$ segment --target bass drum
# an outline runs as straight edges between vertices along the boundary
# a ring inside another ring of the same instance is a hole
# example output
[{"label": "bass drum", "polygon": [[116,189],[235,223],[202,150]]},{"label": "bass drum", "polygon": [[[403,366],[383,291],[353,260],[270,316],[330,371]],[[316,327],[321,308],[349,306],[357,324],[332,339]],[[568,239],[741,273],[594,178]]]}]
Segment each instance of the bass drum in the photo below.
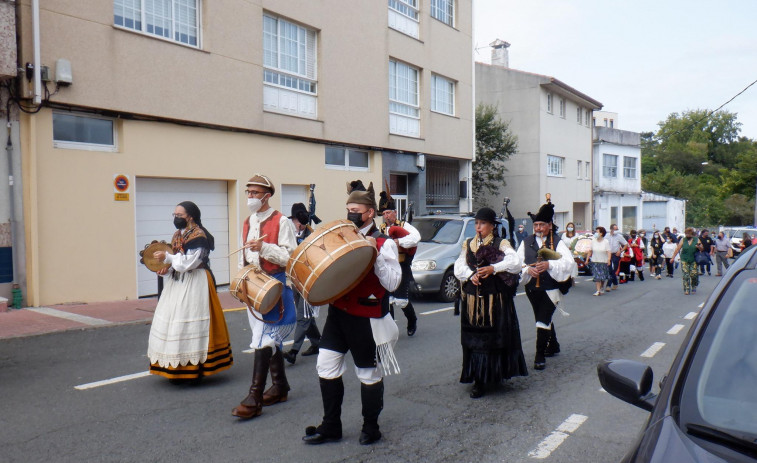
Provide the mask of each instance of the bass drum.
[{"label": "bass drum", "polygon": [[311,305],[323,305],[334,301],[351,290],[372,270],[378,251],[359,231],[352,222],[345,220],[337,220],[325,224],[317,229],[295,249],[287,266],[287,274],[294,287]]}]

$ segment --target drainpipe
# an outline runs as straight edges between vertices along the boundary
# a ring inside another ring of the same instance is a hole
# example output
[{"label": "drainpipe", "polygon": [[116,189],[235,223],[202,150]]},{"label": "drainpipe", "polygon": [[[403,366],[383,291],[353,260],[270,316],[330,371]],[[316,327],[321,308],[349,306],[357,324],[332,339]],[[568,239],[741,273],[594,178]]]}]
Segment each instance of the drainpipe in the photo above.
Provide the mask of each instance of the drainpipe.
[{"label": "drainpipe", "polygon": [[33,62],[34,67],[33,71],[34,85],[34,92],[33,103],[36,105],[40,105],[42,100],[41,81],[40,46],[39,8],[39,0],[32,0],[32,20],[33,42]]}]

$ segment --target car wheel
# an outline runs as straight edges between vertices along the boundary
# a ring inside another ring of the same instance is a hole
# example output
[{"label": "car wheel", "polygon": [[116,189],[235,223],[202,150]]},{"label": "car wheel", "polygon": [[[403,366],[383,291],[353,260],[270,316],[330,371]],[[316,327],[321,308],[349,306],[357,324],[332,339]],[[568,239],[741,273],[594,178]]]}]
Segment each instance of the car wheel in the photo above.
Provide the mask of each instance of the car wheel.
[{"label": "car wheel", "polygon": [[452,269],[448,269],[445,273],[443,277],[440,289],[439,296],[440,299],[445,302],[453,302],[458,296],[460,288],[459,287],[459,282],[455,276]]}]

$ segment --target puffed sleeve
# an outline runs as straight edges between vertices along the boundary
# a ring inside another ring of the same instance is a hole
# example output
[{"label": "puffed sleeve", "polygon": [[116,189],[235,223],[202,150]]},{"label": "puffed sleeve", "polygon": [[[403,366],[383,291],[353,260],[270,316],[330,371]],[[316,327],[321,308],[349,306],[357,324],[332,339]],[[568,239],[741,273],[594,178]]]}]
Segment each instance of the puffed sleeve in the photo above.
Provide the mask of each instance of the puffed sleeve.
[{"label": "puffed sleeve", "polygon": [[464,281],[469,279],[474,273],[467,264],[466,258],[467,248],[467,241],[463,241],[462,250],[460,255],[456,261],[454,265],[454,272],[456,277],[460,280]]},{"label": "puffed sleeve", "polygon": [[[521,283],[524,285],[531,281],[531,276],[528,272],[528,265],[522,265],[521,272]],[[521,242],[517,250],[517,254],[521,262],[525,262],[525,255],[524,244],[525,243]]]},{"label": "puffed sleeve", "polygon": [[568,278],[577,276],[577,266],[573,257],[569,249],[562,241],[558,241],[558,245],[556,251],[562,256],[557,260],[548,260],[549,266],[548,273],[556,281],[561,282],[567,280]]},{"label": "puffed sleeve", "polygon": [[177,272],[182,273],[198,268],[202,263],[203,257],[208,254],[206,248],[199,247],[191,249],[185,254],[180,253],[174,254],[166,254],[166,258],[164,259],[164,263],[171,263],[171,269]]},{"label": "puffed sleeve", "polygon": [[404,229],[410,233],[406,236],[398,239],[398,244],[403,247],[408,249],[416,247],[420,241],[420,233],[415,227],[410,224],[406,222],[403,226]]},{"label": "puffed sleeve", "polygon": [[503,239],[500,245],[500,250],[505,253],[503,260],[492,265],[495,273],[506,272],[516,274],[520,273],[522,268],[522,260],[516,251],[512,247],[508,241]]},{"label": "puffed sleeve", "polygon": [[381,248],[374,265],[374,271],[382,286],[389,291],[394,291],[400,284],[402,276],[402,271],[398,259],[398,250],[395,243],[391,240],[387,239]]}]

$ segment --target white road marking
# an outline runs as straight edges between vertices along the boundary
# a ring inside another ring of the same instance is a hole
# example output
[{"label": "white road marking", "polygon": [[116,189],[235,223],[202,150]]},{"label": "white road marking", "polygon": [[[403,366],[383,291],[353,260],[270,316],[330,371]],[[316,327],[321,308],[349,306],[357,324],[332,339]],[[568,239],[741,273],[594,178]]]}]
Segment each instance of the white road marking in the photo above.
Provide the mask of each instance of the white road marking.
[{"label": "white road marking", "polygon": [[112,322],[105,320],[67,312],[55,309],[43,307],[31,308],[24,309],[31,311],[54,317],[66,319],[91,326],[112,324]]},{"label": "white road marking", "polygon": [[697,315],[697,312],[689,312],[688,314],[684,316],[684,319],[690,320],[694,319]]},{"label": "white road marking", "polygon": [[521,293],[517,293],[516,296],[519,296],[527,294],[524,292],[519,292]]},{"label": "white road marking", "polygon": [[537,447],[528,453],[529,457],[537,459],[544,459],[550,456],[552,452],[558,448],[562,443],[586,421],[588,417],[583,415],[573,414],[556,428],[553,432],[537,445]]},{"label": "white road marking", "polygon": [[679,324],[675,324],[671,329],[667,331],[667,335],[668,334],[674,335],[679,333],[684,327],[684,325]]},{"label": "white road marking", "polygon": [[640,355],[642,357],[651,358],[662,349],[665,345],[665,343],[660,342],[656,342]]},{"label": "white road marking", "polygon": [[75,389],[80,390],[85,390],[107,385],[116,383],[140,378],[145,377],[150,375],[149,371],[145,371],[143,372],[137,373],[118,377],[114,378],[80,385],[74,387]]},{"label": "white road marking", "polygon": [[421,315],[428,315],[442,312],[449,311],[454,309],[454,307],[445,307],[447,308],[443,308],[419,313]]},{"label": "white road marking", "polygon": [[593,276],[592,278],[588,278],[583,281],[588,281],[586,282],[590,281],[593,281]]},{"label": "white road marking", "polygon": [[698,304],[698,308],[701,308],[699,309],[703,308],[704,304],[704,302],[702,302],[699,306]]}]

